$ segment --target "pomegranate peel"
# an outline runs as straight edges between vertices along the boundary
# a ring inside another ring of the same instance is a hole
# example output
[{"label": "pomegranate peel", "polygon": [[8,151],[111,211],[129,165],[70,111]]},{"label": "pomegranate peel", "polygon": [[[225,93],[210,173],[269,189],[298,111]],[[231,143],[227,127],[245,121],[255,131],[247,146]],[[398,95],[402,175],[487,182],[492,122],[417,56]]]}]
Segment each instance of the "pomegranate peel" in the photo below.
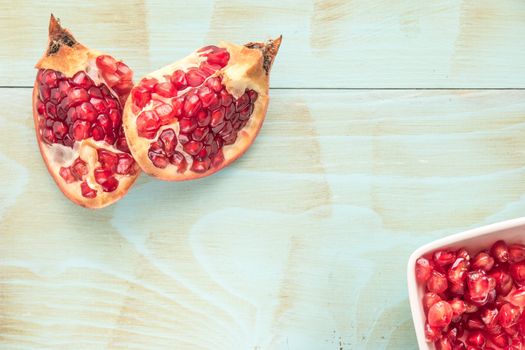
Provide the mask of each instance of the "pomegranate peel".
[{"label": "pomegranate peel", "polygon": [[[49,26],[49,41],[47,50],[36,65],[38,72],[33,91],[33,116],[39,149],[49,172],[62,192],[75,203],[90,208],[101,208],[118,200],[127,192],[140,173],[140,169],[129,153],[122,127],[122,103],[127,98],[132,86],[132,72],[125,64],[101,52],[90,49],[78,42],[68,30],[62,27],[52,14]],[[116,158],[119,166],[112,169],[103,180],[94,178],[96,171],[105,167],[100,154],[104,151]],[[106,63],[114,64],[117,69],[112,72],[107,68]]]},{"label": "pomegranate peel", "polygon": [[[280,38],[263,43],[251,43],[239,45],[223,42],[215,46],[203,47],[183,59],[147,75],[134,87],[124,106],[123,121],[126,137],[130,150],[140,167],[148,174],[163,180],[180,181],[205,177],[222,169],[236,160],[250,147],[262,126],[268,106],[269,73],[281,42]],[[166,129],[170,138],[166,144]]]}]

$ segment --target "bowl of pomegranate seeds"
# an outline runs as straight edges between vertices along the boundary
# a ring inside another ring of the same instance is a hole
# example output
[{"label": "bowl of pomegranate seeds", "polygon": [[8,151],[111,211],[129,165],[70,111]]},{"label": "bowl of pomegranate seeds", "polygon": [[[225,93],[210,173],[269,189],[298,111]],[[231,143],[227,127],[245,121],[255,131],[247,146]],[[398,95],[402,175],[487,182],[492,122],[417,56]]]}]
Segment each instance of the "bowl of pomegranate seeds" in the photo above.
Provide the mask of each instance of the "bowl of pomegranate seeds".
[{"label": "bowl of pomegranate seeds", "polygon": [[407,270],[410,304],[416,333],[420,349],[457,350],[494,350],[498,349],[511,350],[525,349],[525,218],[519,218],[467,231],[440,239],[418,248],[410,257]]}]

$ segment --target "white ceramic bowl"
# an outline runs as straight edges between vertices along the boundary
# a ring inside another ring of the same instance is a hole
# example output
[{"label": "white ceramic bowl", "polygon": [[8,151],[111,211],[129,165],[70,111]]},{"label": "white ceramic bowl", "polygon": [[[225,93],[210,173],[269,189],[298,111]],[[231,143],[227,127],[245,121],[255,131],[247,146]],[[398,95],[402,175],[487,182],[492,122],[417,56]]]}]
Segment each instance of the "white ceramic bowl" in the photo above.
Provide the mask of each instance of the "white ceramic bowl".
[{"label": "white ceramic bowl", "polygon": [[424,313],[421,301],[424,293],[424,286],[418,285],[415,276],[415,264],[417,259],[422,256],[433,251],[445,248],[459,249],[463,247],[471,254],[475,253],[490,246],[496,241],[501,239],[511,243],[520,243],[525,244],[525,217],[522,217],[466,231],[439,239],[425,245],[415,250],[409,258],[407,272],[408,288],[410,305],[417,339],[420,350],[435,350],[434,344],[425,342],[424,325],[426,319]]}]

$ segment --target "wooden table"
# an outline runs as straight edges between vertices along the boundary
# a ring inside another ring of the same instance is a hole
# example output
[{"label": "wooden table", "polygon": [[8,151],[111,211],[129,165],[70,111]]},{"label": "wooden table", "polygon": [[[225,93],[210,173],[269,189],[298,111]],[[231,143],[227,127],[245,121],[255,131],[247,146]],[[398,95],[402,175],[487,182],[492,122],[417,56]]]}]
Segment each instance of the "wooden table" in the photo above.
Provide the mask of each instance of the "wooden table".
[{"label": "wooden table", "polygon": [[[225,0],[184,2],[131,0],[127,5],[98,0],[80,2],[3,0],[0,9],[0,350],[38,349],[160,349],[266,350],[417,349],[407,298],[405,271],[408,255],[419,245],[461,230],[523,215],[525,208],[525,2],[521,0],[399,0],[291,0],[271,1]],[[32,123],[30,91],[35,77],[34,65],[45,47],[49,12],[59,16],[83,43],[124,59],[139,76],[186,55],[197,47],[223,39],[240,43],[283,34],[284,40],[273,71],[270,109],[263,130],[251,150],[234,165],[212,177],[187,183],[158,182],[143,175],[133,190],[119,203],[95,212],[71,204],[54,185],[38,153]]]}]

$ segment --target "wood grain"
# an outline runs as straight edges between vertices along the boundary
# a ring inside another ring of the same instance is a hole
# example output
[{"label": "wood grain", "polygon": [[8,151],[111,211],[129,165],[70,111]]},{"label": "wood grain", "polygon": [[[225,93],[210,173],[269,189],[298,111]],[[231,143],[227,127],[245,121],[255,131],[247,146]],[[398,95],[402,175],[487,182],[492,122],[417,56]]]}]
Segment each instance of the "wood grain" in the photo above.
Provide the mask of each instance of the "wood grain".
[{"label": "wood grain", "polygon": [[241,43],[283,35],[284,39],[273,73],[273,87],[326,87],[330,88],[393,87],[497,88],[506,87],[524,87],[525,69],[525,2],[521,0],[437,0],[431,1],[351,0],[291,0],[258,2],[246,0],[226,0],[181,2],[133,0],[125,3],[94,0],[87,2],[41,1],[4,1],[0,4],[0,86],[32,86],[35,74],[33,66],[43,52],[46,41],[48,16],[52,12],[63,20],[63,24],[71,29],[79,40],[91,47],[106,51],[126,61],[139,76],[179,59],[200,46],[222,40]]},{"label": "wood grain", "polygon": [[36,149],[31,119],[30,89],[1,89],[0,149],[0,349],[178,349],[255,349],[259,350],[416,349],[405,285],[405,268],[408,255],[420,244],[470,227],[519,216],[525,211],[524,91],[340,91],[274,90],[265,126],[251,150],[233,166],[209,178],[186,183],[159,182],[143,176],[129,195],[112,207],[93,212],[70,204],[61,194],[48,175]]}]

